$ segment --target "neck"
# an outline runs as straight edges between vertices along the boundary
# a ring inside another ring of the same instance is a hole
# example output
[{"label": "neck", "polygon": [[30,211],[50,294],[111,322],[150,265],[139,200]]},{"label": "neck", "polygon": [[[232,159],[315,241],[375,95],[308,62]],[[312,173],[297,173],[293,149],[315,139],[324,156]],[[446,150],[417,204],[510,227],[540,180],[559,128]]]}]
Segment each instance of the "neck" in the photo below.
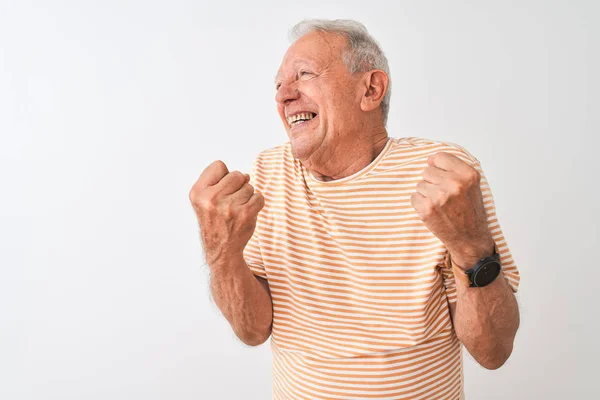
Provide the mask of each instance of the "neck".
[{"label": "neck", "polygon": [[333,148],[328,150],[328,154],[322,163],[306,163],[305,167],[310,171],[315,178],[322,181],[331,181],[344,178],[352,175],[360,171],[369,165],[381,152],[385,146],[389,138],[386,130],[382,129],[370,135],[357,135],[343,143],[339,143]]}]

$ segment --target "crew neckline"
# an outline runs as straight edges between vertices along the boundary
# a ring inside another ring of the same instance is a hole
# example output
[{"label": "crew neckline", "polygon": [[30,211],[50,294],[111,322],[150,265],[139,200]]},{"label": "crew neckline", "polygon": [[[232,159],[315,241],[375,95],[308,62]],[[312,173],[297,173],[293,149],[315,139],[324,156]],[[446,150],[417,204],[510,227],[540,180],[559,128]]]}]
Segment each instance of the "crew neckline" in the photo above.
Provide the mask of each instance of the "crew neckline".
[{"label": "crew neckline", "polygon": [[330,181],[323,181],[318,179],[305,167],[300,162],[301,167],[305,174],[312,183],[323,186],[334,186],[342,184],[351,182],[358,179],[371,171],[376,167],[389,151],[393,142],[394,138],[389,137],[383,149],[374,160],[362,169],[358,171],[353,174],[343,178]]}]

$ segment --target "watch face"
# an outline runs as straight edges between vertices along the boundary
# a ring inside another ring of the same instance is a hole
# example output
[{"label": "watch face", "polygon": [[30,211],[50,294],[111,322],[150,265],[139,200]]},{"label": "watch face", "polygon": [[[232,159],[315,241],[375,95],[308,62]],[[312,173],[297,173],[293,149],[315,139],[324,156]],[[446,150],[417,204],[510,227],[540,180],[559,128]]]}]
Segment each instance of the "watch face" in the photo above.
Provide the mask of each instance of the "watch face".
[{"label": "watch face", "polygon": [[472,280],[475,285],[479,287],[485,286],[493,282],[500,272],[501,268],[500,264],[494,261],[491,261],[482,266],[474,275]]}]

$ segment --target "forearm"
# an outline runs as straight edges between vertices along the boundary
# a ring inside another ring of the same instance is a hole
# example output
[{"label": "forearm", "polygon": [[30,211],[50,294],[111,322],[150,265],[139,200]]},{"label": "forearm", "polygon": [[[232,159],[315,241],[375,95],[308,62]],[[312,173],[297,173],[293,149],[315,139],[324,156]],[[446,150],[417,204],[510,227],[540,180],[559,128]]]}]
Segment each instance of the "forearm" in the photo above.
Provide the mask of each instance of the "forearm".
[{"label": "forearm", "polygon": [[242,256],[232,257],[223,264],[210,266],[211,276],[211,292],[215,302],[231,326],[237,336],[246,344],[254,346],[264,343],[270,337],[273,316],[271,296],[267,288],[260,283],[247,266]]},{"label": "forearm", "polygon": [[512,351],[514,339],[519,325],[519,314],[517,301],[502,272],[490,285],[483,287],[470,287],[457,279],[457,301],[455,307],[453,323],[459,339],[479,364],[489,369],[496,369],[503,365],[510,355]]}]

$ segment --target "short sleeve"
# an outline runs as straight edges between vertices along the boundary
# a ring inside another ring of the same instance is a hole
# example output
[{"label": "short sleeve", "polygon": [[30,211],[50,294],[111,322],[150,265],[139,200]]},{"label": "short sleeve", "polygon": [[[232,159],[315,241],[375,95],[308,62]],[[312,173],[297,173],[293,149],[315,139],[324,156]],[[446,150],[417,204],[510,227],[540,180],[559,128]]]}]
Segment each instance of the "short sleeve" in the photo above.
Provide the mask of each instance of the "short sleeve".
[{"label": "short sleeve", "polygon": [[[267,279],[265,268],[260,247],[260,212],[257,221],[257,225],[252,236],[244,249],[243,256],[246,263],[253,274],[262,278]],[[250,183],[254,188],[260,192],[260,190],[257,186],[256,178],[257,168],[257,160],[255,160],[250,177]]]},{"label": "short sleeve", "polygon": [[[513,291],[517,293],[520,279],[520,275],[500,226],[497,216],[492,192],[484,173],[479,162],[470,163],[480,174],[481,178],[480,185],[487,216],[488,227],[491,233],[496,246],[497,251],[500,256],[504,277]],[[457,299],[455,282],[455,278],[450,263],[450,256],[447,252],[441,269],[443,282],[449,303],[455,303]]]},{"label": "short sleeve", "polygon": [[245,248],[243,253],[244,259],[249,268],[253,273],[253,274],[262,278],[267,279],[267,278],[261,252],[260,249],[257,229],[255,229],[254,233]]}]

